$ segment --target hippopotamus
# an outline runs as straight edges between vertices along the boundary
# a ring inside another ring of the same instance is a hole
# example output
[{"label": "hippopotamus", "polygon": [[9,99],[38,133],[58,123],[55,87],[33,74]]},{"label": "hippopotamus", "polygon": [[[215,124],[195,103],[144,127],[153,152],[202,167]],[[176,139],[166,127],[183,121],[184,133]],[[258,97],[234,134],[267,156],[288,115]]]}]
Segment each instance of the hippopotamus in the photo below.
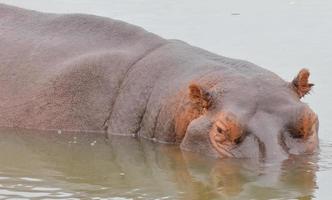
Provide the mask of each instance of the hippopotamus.
[{"label": "hippopotamus", "polygon": [[179,40],[165,39],[136,26],[117,20],[85,14],[48,14],[0,4],[0,126],[5,127],[60,131],[103,132],[107,135],[127,135],[154,140],[163,143],[179,144],[181,149],[219,158],[283,158],[290,155],[313,154],[318,148],[318,118],[314,111],[301,100],[314,86],[309,81],[309,69],[301,69],[292,81],[285,81],[274,73],[247,61],[221,56],[191,45]]}]

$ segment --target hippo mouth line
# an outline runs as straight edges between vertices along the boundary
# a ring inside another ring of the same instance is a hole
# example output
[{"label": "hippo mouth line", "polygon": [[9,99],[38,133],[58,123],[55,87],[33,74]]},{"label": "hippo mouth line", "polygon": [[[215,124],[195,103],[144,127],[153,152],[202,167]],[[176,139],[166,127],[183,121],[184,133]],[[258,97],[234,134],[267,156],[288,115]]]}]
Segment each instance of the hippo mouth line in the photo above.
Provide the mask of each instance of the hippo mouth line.
[{"label": "hippo mouth line", "polygon": [[232,150],[237,147],[225,148],[224,145],[222,145],[216,142],[212,142],[215,147],[215,148],[218,152],[224,156],[229,157],[235,157],[235,155],[230,151]]},{"label": "hippo mouth line", "polygon": [[217,134],[211,133],[210,134],[210,142],[211,142],[213,147],[216,149],[219,154],[225,157],[233,158],[236,157],[234,153],[232,153],[232,150],[236,149],[237,147],[228,143],[228,145],[222,143],[216,139]]}]

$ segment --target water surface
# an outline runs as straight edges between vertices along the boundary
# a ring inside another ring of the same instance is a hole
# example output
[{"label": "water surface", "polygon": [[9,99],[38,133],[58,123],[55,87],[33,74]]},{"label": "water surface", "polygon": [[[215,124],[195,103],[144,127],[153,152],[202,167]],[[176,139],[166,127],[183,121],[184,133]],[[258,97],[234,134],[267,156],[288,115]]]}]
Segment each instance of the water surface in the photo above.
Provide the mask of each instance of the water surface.
[{"label": "water surface", "polygon": [[320,155],[297,157],[292,157],[282,162],[260,163],[250,160],[228,160],[218,161],[181,151],[175,146],[158,145],[150,142],[133,138],[113,138],[106,139],[103,135],[42,133],[35,131],[0,129],[0,199],[124,199],[303,199],[329,199],[332,193],[330,185],[332,178],[332,139],[331,132],[332,94],[331,90],[332,42],[332,2],[328,0],[273,0],[269,1],[257,0],[210,0],[206,1],[194,0],[170,1],[140,0],[28,0],[0,0],[1,2],[41,11],[66,13],[79,12],[101,15],[123,20],[143,27],[166,38],[177,38],[219,54],[226,56],[248,60],[271,70],[287,80],[291,80],[302,67],[308,67],[312,73],[311,79],[316,85],[312,94],[303,99],[319,114],[320,124]]},{"label": "water surface", "polygon": [[78,199],[82,198],[99,199],[192,199],[203,200],[231,198],[236,199],[298,198],[311,199],[317,187],[316,174],[318,169],[317,156],[310,156],[292,157],[281,162],[275,162],[261,163],[254,160],[239,160],[235,159],[215,160],[187,152],[181,152],[177,146],[157,144],[149,141],[132,138],[115,136],[107,139],[103,134],[81,133],[66,133],[29,131],[20,129],[1,129],[0,140],[1,149],[0,154],[0,197],[47,199]]}]

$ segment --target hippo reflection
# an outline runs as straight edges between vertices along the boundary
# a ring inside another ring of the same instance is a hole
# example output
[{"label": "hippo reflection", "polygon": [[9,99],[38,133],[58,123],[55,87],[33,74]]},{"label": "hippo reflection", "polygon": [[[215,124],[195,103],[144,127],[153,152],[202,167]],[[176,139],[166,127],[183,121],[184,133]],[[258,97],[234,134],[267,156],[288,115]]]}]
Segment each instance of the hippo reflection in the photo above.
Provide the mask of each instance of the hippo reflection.
[{"label": "hippo reflection", "polygon": [[[286,160],[279,162],[263,163],[253,159],[226,159],[216,160],[193,153],[180,151],[175,145],[163,145],[128,137],[113,136],[106,140],[103,135],[87,134],[54,134],[42,132],[18,130],[10,130],[0,129],[0,136],[0,172],[11,178],[7,180],[1,180],[1,188],[8,188],[14,191],[21,188],[11,188],[8,186],[28,184],[18,177],[30,177],[41,181],[29,182],[32,188],[44,187],[59,188],[43,198],[54,198],[62,192],[73,195],[66,198],[91,198],[95,197],[106,198],[118,196],[127,199],[160,199],[164,197],[171,199],[197,200],[226,199],[311,199],[316,187],[317,156],[291,156]],[[25,194],[36,192],[27,188],[22,188]]]},{"label": "hippo reflection", "polygon": [[250,157],[261,158],[284,158],[289,155],[312,154],[318,147],[318,119],[316,114],[300,99],[310,91],[313,85],[309,81],[309,71],[303,68],[290,83],[283,80],[272,72],[245,61],[220,56],[198,48],[177,40],[167,40],[135,26],[119,21],[90,15],[74,14],[65,15],[40,13],[0,4],[0,85],[0,127],[17,127],[44,130],[104,131],[110,135],[133,135],[166,143],[178,143],[182,149],[222,158],[227,157],[246,158]]}]

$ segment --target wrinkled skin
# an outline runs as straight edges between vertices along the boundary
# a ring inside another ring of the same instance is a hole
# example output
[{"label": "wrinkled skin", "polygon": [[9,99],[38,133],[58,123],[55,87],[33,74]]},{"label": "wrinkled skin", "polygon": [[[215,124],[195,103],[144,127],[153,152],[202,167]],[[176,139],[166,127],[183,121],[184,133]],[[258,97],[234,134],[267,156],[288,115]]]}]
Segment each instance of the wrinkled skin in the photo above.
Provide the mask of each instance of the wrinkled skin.
[{"label": "wrinkled skin", "polygon": [[316,151],[318,144],[318,117],[306,104],[301,102],[301,98],[309,92],[313,84],[309,83],[309,71],[303,68],[291,82],[285,81],[272,72],[245,61],[219,56],[177,40],[166,40],[135,26],[119,21],[95,16],[78,14],[66,15],[47,14],[21,9],[0,4],[0,113],[0,126],[26,128],[44,130],[87,131],[105,131],[110,135],[133,135],[166,143],[178,143],[182,149],[222,158],[227,157],[284,158],[290,154],[309,154]]}]

